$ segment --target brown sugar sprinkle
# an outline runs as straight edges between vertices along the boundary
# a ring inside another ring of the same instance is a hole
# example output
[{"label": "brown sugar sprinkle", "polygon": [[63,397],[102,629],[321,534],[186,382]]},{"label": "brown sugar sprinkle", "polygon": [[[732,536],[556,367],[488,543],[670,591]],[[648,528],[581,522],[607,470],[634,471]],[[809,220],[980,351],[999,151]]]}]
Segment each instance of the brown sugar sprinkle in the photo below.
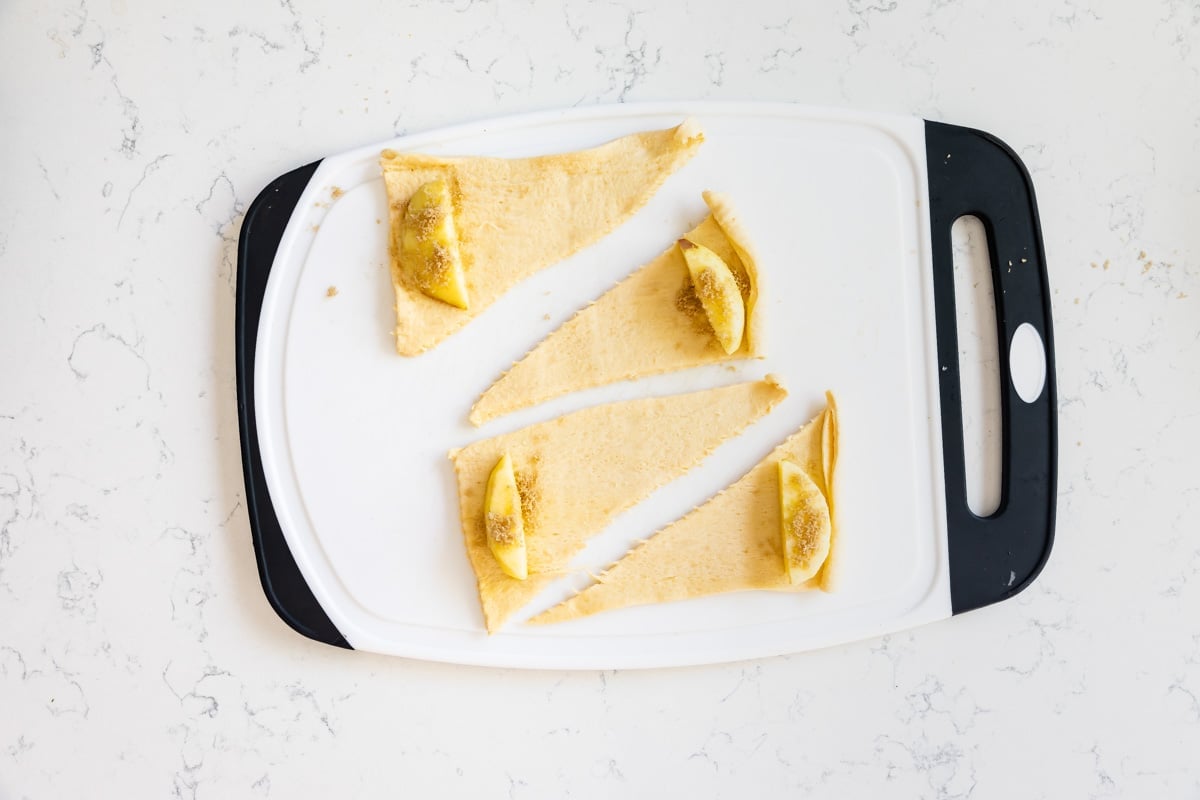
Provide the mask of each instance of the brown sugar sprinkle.
[{"label": "brown sugar sprinkle", "polygon": [[407,226],[411,227],[420,238],[428,238],[441,223],[444,217],[438,208],[429,207],[422,210],[415,215],[407,215],[405,221]]},{"label": "brown sugar sprinkle", "polygon": [[703,313],[703,308],[701,302],[694,289],[689,279],[682,286],[676,296],[675,305],[676,309],[689,316],[693,316]]},{"label": "brown sugar sprinkle", "polygon": [[720,298],[719,289],[716,278],[710,270],[704,269],[697,275],[696,284],[696,293],[701,302],[708,302],[710,303]]},{"label": "brown sugar sprinkle", "polygon": [[536,486],[536,476],[525,473],[518,473],[516,477],[517,488],[522,510],[523,521],[527,530],[531,530],[535,523],[541,499]]},{"label": "brown sugar sprinkle", "polygon": [[821,539],[822,524],[819,516],[806,509],[802,509],[793,516],[789,528],[789,535],[796,545],[792,552],[791,560],[793,564],[799,565],[809,560],[816,551]]},{"label": "brown sugar sprinkle", "polygon": [[711,326],[705,313],[701,301],[697,295],[690,279],[686,279],[676,296],[675,308],[686,316],[691,322],[695,331],[702,333],[711,332]]},{"label": "brown sugar sprinkle", "polygon": [[702,302],[710,305],[717,304],[727,315],[729,310],[721,292],[715,275],[709,270],[703,270],[698,274],[696,292]]},{"label": "brown sugar sprinkle", "polygon": [[684,314],[691,322],[692,329],[698,333],[713,333],[713,325],[708,322],[708,314],[704,313],[704,305],[696,295],[696,290],[688,280],[679,288],[679,292],[676,296],[676,311]]},{"label": "brown sugar sprinkle", "polygon": [[485,524],[488,537],[497,544],[506,545],[515,542],[516,537],[514,531],[514,518],[509,515],[488,512],[485,517]]}]

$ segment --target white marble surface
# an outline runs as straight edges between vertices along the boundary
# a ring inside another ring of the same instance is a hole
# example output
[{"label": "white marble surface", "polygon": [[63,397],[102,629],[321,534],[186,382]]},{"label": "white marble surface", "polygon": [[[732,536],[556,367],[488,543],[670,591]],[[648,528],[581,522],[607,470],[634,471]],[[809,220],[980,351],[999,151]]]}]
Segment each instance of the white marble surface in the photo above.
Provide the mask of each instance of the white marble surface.
[{"label": "white marble surface", "polygon": [[[128,0],[14,1],[0,13],[0,357],[0,798],[118,797],[635,796],[1190,798],[1200,796],[1200,175],[1200,9],[1193,0],[999,2],[637,3],[413,2],[141,3]],[[338,651],[300,639],[274,617],[258,587],[243,501],[233,389],[234,248],[244,207],[270,178],[310,159],[397,134],[488,115],[581,104],[675,98],[769,99],[910,113],[990,129],[1016,146],[1037,181],[1054,296],[1062,427],[1058,543],[1042,579],[1017,600],[912,632],[804,655],[717,667],[641,672],[517,672],[455,667]]]}]

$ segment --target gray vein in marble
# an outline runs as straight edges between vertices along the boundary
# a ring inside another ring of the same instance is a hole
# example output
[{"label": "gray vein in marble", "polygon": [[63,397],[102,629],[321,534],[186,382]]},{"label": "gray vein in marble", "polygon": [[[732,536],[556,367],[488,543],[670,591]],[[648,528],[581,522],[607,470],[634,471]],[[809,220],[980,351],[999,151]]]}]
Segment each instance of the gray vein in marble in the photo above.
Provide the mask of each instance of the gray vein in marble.
[{"label": "gray vein in marble", "polygon": [[37,455],[37,448],[30,447],[24,438],[20,438],[15,452],[20,455],[25,474],[25,482],[14,472],[0,473],[0,498],[12,505],[0,525],[0,588],[8,589],[5,577],[8,563],[18,548],[14,545],[15,526],[20,521],[29,521],[39,514],[39,493],[31,466]]},{"label": "gray vein in marble", "polygon": [[[662,47],[654,48],[652,56],[647,56],[648,40],[645,36],[638,46],[634,47],[631,41],[636,25],[637,18],[643,13],[629,10],[626,15],[626,24],[623,39],[624,52],[618,65],[607,67],[610,91],[620,87],[616,95],[617,102],[625,102],[630,92],[661,63]],[[601,57],[603,64],[607,57],[606,50],[598,46],[594,48],[597,55]]]},{"label": "gray vein in marble", "polygon": [[104,63],[111,67],[111,62],[108,61],[104,54],[104,48],[105,42],[102,40],[89,46],[92,57],[91,69],[93,69],[102,63]]},{"label": "gray vein in marble", "polygon": [[793,48],[778,48],[764,57],[759,68],[760,72],[765,73],[773,72],[781,68],[780,60],[782,59],[790,62],[803,51],[803,47],[797,46]]},{"label": "gray vein in marble", "polygon": [[265,34],[255,31],[249,31],[247,35],[259,41],[261,50],[264,54],[270,54],[284,49],[284,44],[270,40]]},{"label": "gray vein in marble", "polygon": [[747,684],[751,684],[755,689],[761,703],[761,688],[759,681],[762,675],[762,665],[756,665],[750,669],[744,668],[740,669],[738,679],[733,688],[717,702],[723,704],[740,691]]},{"label": "gray vein in marble", "polygon": [[193,681],[191,687],[186,693],[182,693],[174,687],[169,678],[168,674],[174,662],[170,660],[163,669],[161,675],[162,681],[184,709],[194,718],[199,716],[214,717],[219,713],[220,704],[216,696],[212,694],[205,694],[202,690],[202,684],[213,678],[230,676],[231,673],[210,664],[204,667],[200,676]]},{"label": "gray vein in marble", "polygon": [[[891,750],[898,750],[905,754],[912,769],[924,777],[937,800],[966,800],[971,797],[976,787],[975,767],[955,743],[932,744],[924,735],[914,738],[910,744],[885,735],[876,738],[876,757],[881,759],[886,767],[889,781],[893,778],[902,766],[886,754]],[[967,778],[959,777],[965,762]]]},{"label": "gray vein in marble", "polygon": [[565,26],[572,38],[577,42],[582,42],[585,33],[589,30],[587,24],[581,24],[577,26],[572,24],[570,8],[569,4],[563,2],[562,9]]},{"label": "gray vein in marble", "polygon": [[94,622],[97,614],[95,596],[103,582],[103,573],[99,568],[83,569],[73,563],[71,569],[60,571],[57,580],[57,594],[64,611],[79,615],[87,621]]},{"label": "gray vein in marble", "polygon": [[620,769],[616,759],[608,759],[606,764],[604,773],[602,777],[607,778],[613,778],[622,782],[626,782],[626,778],[624,774]]},{"label": "gray vein in marble", "polygon": [[898,6],[897,0],[847,0],[847,7],[850,13],[856,20],[846,32],[847,36],[854,38],[864,31],[870,29],[870,21],[872,16],[886,14],[895,10]]},{"label": "gray vein in marble", "polygon": [[724,731],[714,731],[708,735],[700,748],[696,751],[687,756],[687,760],[699,760],[710,765],[715,773],[721,773],[720,763],[710,754],[709,748],[714,741],[723,741],[727,745],[731,744],[733,740],[731,735]]},{"label": "gray vein in marble", "polygon": [[89,19],[89,12],[86,0],[79,0],[78,9],[68,9],[65,15],[74,16],[77,20],[76,26],[68,31],[72,38],[77,39],[82,33]]},{"label": "gray vein in marble", "polygon": [[60,200],[61,198],[50,177],[47,169],[40,156],[36,157],[36,162],[40,171],[44,181],[56,201]]},{"label": "gray vein in marble", "polygon": [[298,39],[307,58],[299,64],[299,70],[303,73],[320,62],[326,35],[324,26],[319,21],[315,23],[318,41],[313,42],[302,24],[302,18],[297,12],[293,4],[293,0],[280,0],[280,5],[289,15],[292,19],[291,31]]},{"label": "gray vein in marble", "polygon": [[1097,22],[1104,19],[1090,7],[1081,8],[1071,0],[1062,0],[1062,9],[1053,11],[1050,18],[1054,23],[1060,23],[1073,33],[1080,26],[1088,22]]},{"label": "gray vein in marble", "polygon": [[[132,342],[122,336],[111,331],[105,323],[98,323],[79,333],[74,339],[66,360],[68,366],[78,381],[87,381],[92,373],[81,364],[77,364],[81,345],[93,338],[101,342],[118,344],[141,364],[145,372],[144,389],[148,392],[154,391],[151,384],[151,367],[141,351],[142,339],[140,338]],[[160,400],[162,393],[157,393]]]},{"label": "gray vein in marble", "polygon": [[[1181,62],[1187,64],[1192,51],[1192,46],[1196,38],[1196,29],[1200,27],[1200,10],[1194,2],[1189,3],[1185,0],[1171,0],[1167,4],[1167,14],[1161,18],[1156,26],[1156,31],[1165,26],[1172,26],[1169,43],[1178,53]],[[1182,21],[1177,21],[1176,17],[1187,11],[1190,7],[1192,14],[1190,20]],[[1200,66],[1194,65],[1188,65],[1193,74],[1200,74]]]},{"label": "gray vein in marble", "polygon": [[507,795],[510,800],[515,800],[518,789],[522,789],[528,787],[528,782],[522,779],[514,778],[509,772],[504,772],[509,784]]},{"label": "gray vein in marble", "polygon": [[337,735],[330,721],[328,713],[323,709],[314,692],[300,684],[296,683],[288,686],[288,694],[291,701],[303,699],[310,705],[325,729],[332,738]]},{"label": "gray vein in marble", "polygon": [[718,51],[710,51],[705,53],[705,64],[707,69],[709,82],[712,86],[719,87],[723,85],[725,69],[725,59],[724,54]]},{"label": "gray vein in marble", "polygon": [[111,84],[118,97],[126,124],[122,131],[122,142],[117,151],[131,160],[138,152],[138,142],[141,135],[141,123],[139,107],[131,98],[125,95],[121,89],[115,71],[110,77]]},{"label": "gray vein in marble", "polygon": [[152,174],[157,171],[161,163],[173,155],[168,153],[157,156],[145,165],[140,177],[131,188],[128,193],[124,204],[118,218],[117,227],[119,230],[126,214],[133,199],[134,195],[147,179]]},{"label": "gray vein in marble", "polygon": [[25,734],[20,734],[15,744],[7,748],[7,752],[14,760],[22,754],[34,748],[34,744],[26,739]]},{"label": "gray vein in marble", "polygon": [[20,673],[17,677],[18,680],[24,681],[28,674],[25,661],[21,653],[16,649],[10,646],[4,645],[0,645],[0,671],[7,678],[11,673],[9,663],[15,661],[16,666],[20,667]]},{"label": "gray vein in marble", "polygon": [[221,275],[231,295],[236,291],[236,249],[245,205],[238,196],[235,186],[224,170],[211,180],[207,194],[195,204],[194,209],[208,224],[212,232],[222,241],[223,247],[221,254]]},{"label": "gray vein in marble", "polygon": [[43,654],[47,655],[58,677],[62,678],[65,685],[74,688],[78,696],[77,704],[67,705],[65,697],[58,693],[47,700],[45,707],[53,716],[59,716],[67,714],[79,714],[82,718],[87,719],[90,713],[90,707],[83,688],[78,679],[78,673],[69,670],[60,665],[56,659],[48,654],[43,647]]},{"label": "gray vein in marble", "polygon": [[951,695],[947,694],[940,680],[932,676],[928,676],[914,690],[905,695],[908,708],[897,716],[907,724],[919,720],[925,723],[930,715],[936,715],[949,722],[955,734],[961,736],[968,732],[976,723],[976,716],[981,713],[988,713],[987,709],[980,708],[968,694],[964,687]]},{"label": "gray vein in marble", "polygon": [[[498,100],[505,96],[503,89],[507,89],[511,92],[518,93],[527,91],[532,87],[534,79],[534,67],[527,54],[523,54],[519,56],[506,56],[492,61],[483,72],[491,78],[493,87],[493,95]],[[518,62],[517,72],[524,72],[525,80],[523,84],[501,76],[496,69],[497,65],[502,65],[506,62],[514,62]]]}]

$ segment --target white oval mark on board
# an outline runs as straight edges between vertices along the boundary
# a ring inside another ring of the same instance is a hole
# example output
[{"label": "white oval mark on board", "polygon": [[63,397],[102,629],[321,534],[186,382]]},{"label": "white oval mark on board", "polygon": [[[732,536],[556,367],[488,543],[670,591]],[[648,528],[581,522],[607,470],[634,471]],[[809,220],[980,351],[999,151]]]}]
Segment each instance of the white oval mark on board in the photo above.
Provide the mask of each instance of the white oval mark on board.
[{"label": "white oval mark on board", "polygon": [[1046,357],[1043,341],[1035,328],[1029,323],[1023,323],[1015,331],[1010,344],[1010,377],[1014,388],[1020,398],[1027,403],[1033,403],[1040,397],[1046,383]]}]

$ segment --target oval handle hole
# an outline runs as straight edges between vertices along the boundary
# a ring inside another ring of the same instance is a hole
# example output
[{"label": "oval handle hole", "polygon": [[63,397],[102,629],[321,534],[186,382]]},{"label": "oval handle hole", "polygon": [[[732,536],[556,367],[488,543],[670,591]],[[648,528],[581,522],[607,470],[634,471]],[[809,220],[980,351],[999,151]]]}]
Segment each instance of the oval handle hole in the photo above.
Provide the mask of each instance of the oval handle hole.
[{"label": "oval handle hole", "polygon": [[1002,490],[1001,393],[999,350],[991,257],[992,248],[984,224],[976,216],[967,215],[957,218],[951,228],[960,386],[962,411],[966,501],[971,512],[982,517],[990,516],[999,508]]},{"label": "oval handle hole", "polygon": [[1013,334],[1009,350],[1009,371],[1014,390],[1024,403],[1033,403],[1040,397],[1046,383],[1046,358],[1044,344],[1038,332],[1029,322],[1020,325]]}]

